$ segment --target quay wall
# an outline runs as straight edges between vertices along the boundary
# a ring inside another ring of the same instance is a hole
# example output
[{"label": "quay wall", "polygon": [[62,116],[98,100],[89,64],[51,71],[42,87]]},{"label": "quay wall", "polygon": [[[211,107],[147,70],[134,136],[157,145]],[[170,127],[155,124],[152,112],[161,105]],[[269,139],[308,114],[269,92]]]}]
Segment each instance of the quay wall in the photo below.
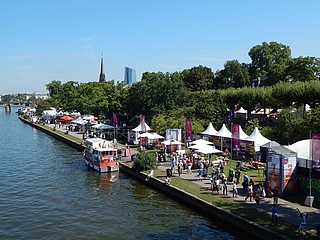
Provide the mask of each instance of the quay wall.
[{"label": "quay wall", "polygon": [[33,123],[29,120],[25,119],[21,117],[19,117],[21,121],[28,124],[37,129],[53,137],[58,140],[59,140],[76,149],[79,151],[82,151],[86,148],[82,145],[78,144],[78,143],[56,133],[46,129],[41,126],[43,125],[39,124]]},{"label": "quay wall", "polygon": [[[248,235],[247,239],[286,239],[286,238],[253,222],[238,216],[229,211],[223,209],[201,199],[174,186],[165,184],[164,182],[156,178],[152,178],[148,181],[145,181],[147,175],[142,172],[134,172],[131,167],[120,161],[120,171],[121,171],[130,176],[161,192],[178,201],[188,206],[202,214],[214,220],[231,231],[235,232],[235,230],[240,231],[244,234]],[[28,120],[19,117],[21,121],[59,140],[80,151],[83,151],[85,147],[56,133],[43,128],[40,124],[33,123]]]}]

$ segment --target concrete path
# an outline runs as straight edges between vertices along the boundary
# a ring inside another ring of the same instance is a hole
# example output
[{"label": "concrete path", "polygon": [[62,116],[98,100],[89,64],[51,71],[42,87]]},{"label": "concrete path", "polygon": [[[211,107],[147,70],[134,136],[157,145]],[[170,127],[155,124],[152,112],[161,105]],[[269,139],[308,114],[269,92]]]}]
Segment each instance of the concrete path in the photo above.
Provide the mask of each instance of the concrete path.
[{"label": "concrete path", "polygon": [[[279,224],[284,221],[296,225],[298,229],[300,222],[300,220],[297,208],[304,213],[308,213],[307,222],[307,230],[315,229],[315,224],[320,223],[320,210],[316,208],[305,206],[287,201],[279,198],[278,205],[278,212]],[[232,186],[230,183],[228,186],[228,196],[222,195],[222,190],[220,196],[232,198],[235,202],[239,202],[239,204],[245,204],[249,207],[254,208],[255,206],[255,201],[244,201],[245,197],[245,193],[243,192],[241,183],[238,186],[238,197],[233,199],[232,194]],[[187,174],[185,169],[180,177],[187,180],[192,182],[198,185],[202,188],[206,188],[210,189],[210,182],[209,178],[200,181],[198,177],[198,171],[194,169],[192,174]],[[273,202],[273,198],[265,198],[260,200],[260,204],[257,211],[264,211],[270,214],[270,222],[271,220],[271,209]],[[168,162],[164,163],[159,163],[158,168],[165,172],[167,168],[171,168],[171,164]],[[73,132],[69,131],[68,133],[71,135],[82,139],[83,135],[77,132]],[[65,125],[64,127],[58,128],[57,131],[65,132],[66,130]],[[130,157],[122,157],[121,161],[130,161]],[[118,148],[125,147],[118,143]],[[55,126],[52,124],[46,124],[48,125],[53,128]],[[178,176],[177,172],[172,174],[175,176]],[[135,151],[131,151],[131,154],[137,153]]]}]

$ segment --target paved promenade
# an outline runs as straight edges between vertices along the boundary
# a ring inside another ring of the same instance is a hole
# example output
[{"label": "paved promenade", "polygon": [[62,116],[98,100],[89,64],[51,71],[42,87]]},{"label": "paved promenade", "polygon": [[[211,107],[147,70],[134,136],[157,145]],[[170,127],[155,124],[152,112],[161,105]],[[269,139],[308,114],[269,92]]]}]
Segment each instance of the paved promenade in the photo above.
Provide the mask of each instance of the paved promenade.
[{"label": "paved promenade", "polygon": [[[278,212],[279,224],[285,221],[286,222],[296,225],[297,229],[298,229],[300,222],[299,214],[298,213],[297,208],[304,213],[308,213],[307,222],[307,228],[308,232],[311,229],[315,230],[315,224],[320,223],[320,210],[316,208],[305,206],[298,204],[289,202],[279,198],[278,205]],[[227,197],[232,198],[235,202],[239,202],[239,204],[244,204],[251,208],[255,208],[255,202],[253,198],[252,202],[248,201],[250,200],[244,201],[245,195],[242,190],[242,186],[240,183],[238,186],[238,197],[233,199],[232,194],[232,185],[228,185],[228,196],[222,195],[222,189],[220,192],[221,197]],[[187,180],[192,182],[198,185],[202,188],[206,188],[210,189],[210,182],[209,178],[200,181],[198,177],[198,171],[194,170],[191,174],[187,174],[185,170],[184,170],[180,177]],[[264,211],[270,213],[270,223],[271,221],[271,210],[273,199],[271,198],[264,198],[260,200],[260,204],[257,211]],[[165,172],[166,172],[166,169],[171,167],[170,162],[160,163],[161,164],[157,167]],[[69,134],[82,139],[82,134],[75,132],[70,132],[69,130]],[[66,131],[65,127],[56,129],[59,131],[65,132]],[[122,161],[129,161],[131,158],[127,157],[122,159]],[[124,146],[118,143],[118,149]],[[178,176],[177,172],[172,174],[177,177]],[[51,124],[51,125],[53,129],[53,125]],[[130,152],[133,154],[134,152]]]}]

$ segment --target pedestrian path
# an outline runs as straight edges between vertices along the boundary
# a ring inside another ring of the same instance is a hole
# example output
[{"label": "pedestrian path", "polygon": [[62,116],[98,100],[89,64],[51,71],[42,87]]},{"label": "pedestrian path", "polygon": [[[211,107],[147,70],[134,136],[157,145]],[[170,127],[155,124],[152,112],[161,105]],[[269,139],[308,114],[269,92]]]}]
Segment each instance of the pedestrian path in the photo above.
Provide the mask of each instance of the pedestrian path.
[{"label": "pedestrian path", "polygon": [[[278,203],[278,211],[279,225],[283,221],[290,223],[297,226],[297,230],[300,223],[300,220],[297,208],[303,213],[308,213],[307,222],[307,230],[315,229],[315,224],[320,223],[320,210],[316,208],[305,206],[295,203],[290,202],[279,198]],[[249,207],[255,208],[255,202],[253,198],[252,202],[244,200],[246,196],[242,189],[242,185],[238,183],[238,197],[234,198],[232,196],[232,186],[230,183],[228,186],[228,196],[221,195],[221,197],[229,197],[240,204],[245,204]],[[182,178],[186,180],[191,181],[196,184],[200,187],[210,189],[210,182],[209,178],[200,181],[198,175],[198,170],[193,170],[192,174],[187,174],[185,169],[180,176]],[[259,209],[258,207],[257,211],[264,211],[270,214],[270,223],[271,221],[271,209],[273,202],[273,198],[264,198],[260,200]],[[164,163],[160,163],[158,168],[166,173],[166,169],[171,168],[171,164],[168,162]],[[76,132],[69,131],[68,134],[78,138],[82,139],[83,135]],[[65,132],[67,128],[62,127],[55,130]],[[126,161],[130,160],[130,156],[122,159],[122,161]],[[122,144],[118,143],[118,148],[124,147]],[[53,128],[55,124],[47,124],[47,126],[51,126]],[[174,176],[178,177],[178,173],[173,173]],[[135,151],[131,151],[131,154],[137,153]]]},{"label": "pedestrian path", "polygon": [[[297,229],[300,224],[300,220],[297,208],[303,213],[308,213],[307,222],[307,229],[315,229],[315,224],[320,223],[320,210],[316,208],[305,206],[295,203],[290,202],[279,198],[278,203],[278,211],[279,225],[283,221],[296,225]],[[239,204],[245,204],[249,207],[255,208],[254,196],[251,203],[249,200],[245,201],[246,195],[242,189],[242,185],[239,183],[237,187],[238,191],[238,197],[232,198],[232,185],[231,182],[228,186],[228,196],[222,195],[222,189],[220,192],[221,197],[227,197],[231,198],[236,202],[239,202]],[[192,182],[198,185],[202,188],[210,189],[211,184],[209,178],[200,181],[198,175],[198,170],[194,170],[191,175],[187,173],[184,169],[181,175],[180,173],[180,177],[187,180]],[[261,198],[259,206],[257,211],[264,211],[270,214],[270,223],[271,221],[271,209],[273,202],[273,198]],[[162,164],[158,168],[166,172],[166,169],[171,167],[169,163]],[[173,173],[173,176],[178,176],[178,173]]]}]

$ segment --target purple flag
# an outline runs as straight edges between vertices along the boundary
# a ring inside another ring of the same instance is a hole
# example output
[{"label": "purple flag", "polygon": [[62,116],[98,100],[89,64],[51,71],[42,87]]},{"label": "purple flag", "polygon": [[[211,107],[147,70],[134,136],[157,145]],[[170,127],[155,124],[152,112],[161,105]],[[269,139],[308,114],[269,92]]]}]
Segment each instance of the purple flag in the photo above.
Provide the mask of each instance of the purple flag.
[{"label": "purple flag", "polygon": [[191,142],[193,138],[192,134],[192,130],[191,121],[190,119],[186,119],[185,126],[186,142]]},{"label": "purple flag", "polygon": [[114,112],[113,115],[113,124],[116,129],[118,127],[117,116]]}]

